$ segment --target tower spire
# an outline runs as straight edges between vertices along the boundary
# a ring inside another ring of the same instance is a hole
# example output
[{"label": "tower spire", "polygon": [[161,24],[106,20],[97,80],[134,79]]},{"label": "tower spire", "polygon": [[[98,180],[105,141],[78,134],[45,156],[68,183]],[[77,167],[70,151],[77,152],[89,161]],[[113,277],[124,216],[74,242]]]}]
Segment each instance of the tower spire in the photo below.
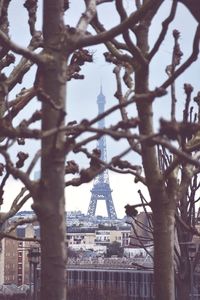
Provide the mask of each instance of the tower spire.
[{"label": "tower spire", "polygon": [[102,82],[101,81],[100,88],[100,94],[103,94]]}]

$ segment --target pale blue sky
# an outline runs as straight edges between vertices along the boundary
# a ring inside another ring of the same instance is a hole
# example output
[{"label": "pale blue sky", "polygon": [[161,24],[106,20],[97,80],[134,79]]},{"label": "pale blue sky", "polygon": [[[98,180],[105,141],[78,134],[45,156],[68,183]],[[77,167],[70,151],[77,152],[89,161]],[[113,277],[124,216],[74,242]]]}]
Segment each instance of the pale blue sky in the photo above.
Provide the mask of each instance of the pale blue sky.
[{"label": "pale blue sky", "polygon": [[[104,46],[95,46],[90,48],[94,55],[94,63],[88,63],[83,67],[82,72],[85,76],[85,80],[73,81],[69,82],[67,88],[67,121],[74,120],[80,120],[84,118],[89,119],[97,115],[97,107],[96,100],[102,82],[103,92],[106,97],[106,108],[118,103],[114,96],[116,85],[112,71],[114,66],[106,63],[102,54],[106,50]],[[160,49],[158,56],[152,62],[151,69],[150,84],[152,89],[160,85],[167,77],[165,70],[166,65],[170,64],[173,45],[172,31],[177,28],[181,33],[180,45],[184,54],[182,61],[186,59],[190,53],[191,49],[192,41],[197,24],[191,17],[189,13],[182,4],[179,4],[175,20],[170,27],[167,37]],[[115,204],[118,216],[123,216],[124,212],[123,208],[125,204],[134,202],[137,197],[137,192],[138,186],[133,183],[133,179],[129,176],[123,178],[119,175],[114,175],[110,173],[111,188],[113,188],[113,200]],[[9,11],[10,17],[11,38],[20,45],[26,46],[29,40],[29,31],[27,28],[27,14],[23,6],[24,1],[12,0]],[[76,189],[70,188],[67,189],[67,209],[81,209],[86,213],[90,198],[91,184]],[[200,67],[199,59],[189,70],[184,73],[177,82],[178,101],[178,113],[181,114],[182,108],[184,103],[183,82],[190,83],[195,86],[195,92],[200,89],[199,75]],[[171,2],[171,0],[166,0],[162,6],[159,13],[154,20],[150,35],[150,44],[156,40],[161,28],[160,24],[163,19],[168,15]],[[119,18],[114,12],[113,3],[104,5],[99,10],[101,13],[100,21],[105,22],[107,29],[118,23]],[[66,25],[68,21],[71,26],[76,25],[79,17],[84,8],[84,1],[78,0],[71,0],[71,10],[66,15]],[[159,117],[169,117],[169,96],[156,100],[154,105],[157,123]],[[107,140],[108,159],[117,154],[128,146],[125,142],[114,143],[109,137]],[[26,76],[23,85],[28,88],[34,81],[34,68],[31,74]],[[116,113],[106,120],[106,124],[114,124],[120,116]],[[37,29],[41,29],[41,13],[42,1],[38,0],[40,8]],[[125,5],[130,11],[134,1],[131,0],[124,0]],[[130,158],[134,164],[138,162],[138,156],[131,155]],[[32,114],[32,109],[28,108],[25,115]],[[29,143],[29,149],[33,152],[35,146]],[[134,113],[134,108],[129,108],[130,115]],[[83,166],[86,161],[81,159],[80,162]],[[95,147],[94,143],[91,147]]]}]

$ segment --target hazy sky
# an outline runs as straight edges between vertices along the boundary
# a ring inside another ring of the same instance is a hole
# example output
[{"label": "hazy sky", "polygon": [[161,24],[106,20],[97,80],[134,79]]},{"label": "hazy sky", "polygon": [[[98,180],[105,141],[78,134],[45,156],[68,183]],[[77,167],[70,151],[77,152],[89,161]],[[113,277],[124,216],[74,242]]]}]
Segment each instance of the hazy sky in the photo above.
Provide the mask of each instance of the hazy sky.
[{"label": "hazy sky", "polygon": [[[113,68],[111,64],[106,63],[102,54],[106,51],[105,46],[95,46],[91,48],[94,59],[94,63],[88,63],[83,67],[82,72],[85,76],[85,80],[73,81],[69,82],[67,88],[67,122],[71,120],[80,120],[84,118],[89,119],[97,115],[97,104],[96,102],[101,83],[103,87],[103,92],[106,97],[106,108],[110,107],[118,102],[114,97],[116,86],[114,76],[112,72]],[[183,63],[190,53],[192,45],[192,41],[197,24],[191,17],[189,13],[182,4],[179,4],[175,21],[170,26],[167,37],[160,49],[159,54],[152,62],[151,69],[150,84],[152,89],[160,85],[167,77],[165,71],[166,65],[170,65],[173,46],[172,30],[176,29],[181,32],[180,45],[184,54],[182,61]],[[110,184],[113,191],[113,200],[119,217],[124,216],[124,205],[133,203],[138,200],[137,190],[142,186],[138,184],[134,184],[134,178],[129,175],[110,174]],[[11,38],[20,45],[26,46],[29,40],[29,33],[26,22],[27,18],[27,14],[23,6],[24,1],[12,0],[9,12],[10,16]],[[78,188],[66,188],[67,210],[81,209],[86,213],[91,194],[92,183]],[[198,61],[177,81],[178,109],[178,113],[181,114],[184,103],[183,82],[192,83],[195,87],[194,95],[199,89],[199,73],[200,66]],[[150,45],[156,40],[161,28],[161,21],[168,15],[170,7],[171,0],[166,0],[154,21],[150,33]],[[113,4],[105,4],[98,10],[101,14],[100,19],[109,28],[115,25],[119,21],[119,17],[115,14]],[[76,24],[80,15],[84,8],[84,1],[78,0],[71,0],[71,9],[66,15],[66,25],[68,22],[72,26]],[[157,126],[157,122],[160,117],[169,117],[169,95],[156,101],[154,106],[156,118],[155,126]],[[121,142],[116,144],[111,139],[107,138],[108,161],[112,156],[117,154],[127,147],[127,143]],[[5,204],[2,209],[7,209],[8,203],[19,187],[18,182],[11,181],[7,189],[8,193],[6,196]],[[25,77],[25,82],[23,86],[27,87],[31,86],[34,79],[34,68],[33,73]],[[106,120],[106,124],[114,124],[120,116],[116,113]],[[133,0],[125,0],[125,6],[130,12],[134,2]],[[40,8],[37,29],[41,29],[41,7],[42,1],[39,1]],[[138,157],[132,155],[128,157],[132,160],[133,164],[138,163]],[[99,213],[105,212],[103,200],[102,206],[97,208]],[[129,109],[129,115],[134,117],[134,107]],[[83,167],[87,161],[80,158],[80,163]],[[32,111],[26,111],[26,114],[32,114]],[[35,147],[29,144],[31,151]],[[95,147],[94,143],[91,147]]]}]

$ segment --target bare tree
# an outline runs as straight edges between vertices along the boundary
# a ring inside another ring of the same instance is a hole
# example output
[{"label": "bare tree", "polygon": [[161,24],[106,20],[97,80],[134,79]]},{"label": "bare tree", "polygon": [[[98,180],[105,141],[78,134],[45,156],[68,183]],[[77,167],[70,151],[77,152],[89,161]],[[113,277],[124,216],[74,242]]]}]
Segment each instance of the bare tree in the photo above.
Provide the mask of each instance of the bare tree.
[{"label": "bare tree", "polygon": [[[175,214],[175,230],[174,253],[175,284],[177,299],[189,299],[192,290],[191,283],[191,277],[195,278],[199,273],[199,241],[200,233],[197,228],[199,224],[199,210],[195,205],[199,200],[198,194],[199,182],[199,173],[195,174],[188,187],[187,186],[187,191],[178,204]],[[151,250],[154,245],[153,240],[152,212],[150,209],[150,203],[145,198],[141,191],[139,190],[138,204],[130,205],[126,205],[126,213],[128,217],[127,222],[132,226],[132,234],[130,235],[131,241],[131,245],[135,247],[139,247],[145,250],[147,256],[153,260],[154,258]],[[158,149],[160,158],[161,168],[163,170],[165,163],[171,161],[170,154],[162,147]],[[180,164],[180,178],[184,178],[184,166]],[[137,267],[145,270],[145,264],[136,264]],[[198,284],[198,280],[194,280],[195,284],[195,289],[197,292],[199,288]],[[193,261],[191,262],[190,254],[191,250],[193,253]],[[143,208],[143,211],[139,213],[137,210]]]},{"label": "bare tree", "polygon": [[[157,1],[142,20],[138,22],[136,26],[132,26],[127,30],[123,31],[123,43],[116,40],[111,40],[111,43],[106,44],[109,51],[105,55],[107,61],[115,64],[114,72],[116,76],[117,84],[116,96],[121,104],[121,115],[123,120],[127,125],[130,120],[125,107],[128,103],[131,97],[131,92],[134,95],[141,95],[141,99],[134,99],[136,104],[139,135],[131,135],[128,139],[130,146],[133,150],[141,155],[145,178],[138,176],[138,180],[142,181],[147,187],[151,198],[150,206],[152,210],[153,231],[154,243],[154,261],[155,293],[156,299],[175,299],[174,277],[175,215],[180,203],[183,203],[183,197],[190,185],[193,177],[199,170],[199,153],[198,132],[199,124],[188,118],[189,100],[191,87],[187,83],[185,86],[185,92],[187,96],[185,108],[185,113],[181,122],[178,122],[176,117],[177,105],[175,79],[183,73],[197,58],[199,51],[200,30],[198,25],[194,36],[192,53],[184,63],[180,64],[182,55],[183,55],[179,43],[179,34],[178,30],[173,30],[174,46],[172,60],[171,64],[165,70],[169,78],[161,84],[159,88],[152,93],[149,89],[149,81],[151,77],[150,67],[153,59],[158,52],[162,43],[166,36],[170,24],[173,20],[175,16],[178,1],[172,1],[170,15],[163,21],[161,31],[154,45],[150,48],[148,39],[152,21],[163,1]],[[153,124],[153,104],[158,96],[163,96],[169,87],[171,91],[171,115],[169,121],[161,119],[159,131],[155,130]],[[165,162],[165,168],[161,170],[159,154],[156,145],[160,145],[165,148],[171,153],[170,160]],[[123,5],[123,1],[116,1],[116,7],[122,22],[127,19],[127,13]],[[100,23],[97,17],[93,22],[94,28],[98,31],[106,31]],[[136,1],[136,10],[139,10],[145,5],[146,1]],[[125,169],[129,166],[121,163],[117,165]],[[124,93],[124,84],[129,89]],[[134,34],[136,42],[130,37]],[[127,130],[132,128],[127,126]],[[181,169],[183,176],[179,172]],[[186,6],[191,9],[189,4]]]}]

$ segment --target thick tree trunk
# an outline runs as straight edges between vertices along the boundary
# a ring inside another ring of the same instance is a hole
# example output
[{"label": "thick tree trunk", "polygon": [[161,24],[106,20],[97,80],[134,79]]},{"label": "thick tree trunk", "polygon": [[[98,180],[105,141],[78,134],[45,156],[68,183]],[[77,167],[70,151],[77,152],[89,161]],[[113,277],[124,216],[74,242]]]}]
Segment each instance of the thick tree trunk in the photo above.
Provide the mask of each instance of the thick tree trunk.
[{"label": "thick tree trunk", "polygon": [[[42,140],[41,171],[41,181],[38,196],[34,203],[33,207],[37,213],[40,224],[41,240],[41,300],[66,300],[66,282],[65,278],[66,270],[65,228],[64,173],[65,162],[64,141],[64,136],[62,132],[51,136]],[[63,26],[62,18],[63,8],[63,1],[59,0],[44,0],[43,17],[44,53],[51,59],[47,65],[39,68],[38,74],[39,80],[38,84],[44,93],[40,97],[42,104],[42,130],[49,130],[63,124],[63,120],[65,105],[65,87],[66,57],[62,52],[61,38],[60,38]]]},{"label": "thick tree trunk", "polygon": [[[142,156],[143,164],[147,185],[151,198],[153,215],[154,235],[154,267],[155,289],[155,300],[175,300],[174,277],[174,218],[175,206],[172,198],[169,200],[166,189],[159,167],[156,149],[155,147],[144,142],[142,144]],[[151,101],[141,100],[137,102],[137,108],[140,121],[139,128],[140,134],[144,136],[149,136],[154,133],[153,124],[153,113]],[[135,73],[135,92],[140,94],[149,92],[149,65],[145,66],[141,66]],[[137,45],[141,50],[144,56],[148,51],[148,30],[149,22],[140,25],[137,29]]]},{"label": "thick tree trunk", "polygon": [[[191,267],[190,262],[188,258],[188,246],[191,241],[192,243],[192,237],[191,233],[178,222],[176,224],[177,233],[180,249],[180,257],[178,261],[178,273],[176,277],[176,278],[177,300],[186,300],[190,299],[190,295],[191,275]],[[188,219],[187,210],[187,202],[186,204],[187,199],[186,198],[182,198],[180,211],[181,209],[181,217],[183,221],[187,224]]]},{"label": "thick tree trunk", "polygon": [[154,209],[153,214],[154,239],[154,269],[155,291],[155,299],[169,300],[175,300],[175,296],[174,273],[174,224],[175,220],[174,215],[174,209],[170,209],[164,206]]},{"label": "thick tree trunk", "polygon": [[177,292],[177,300],[186,300],[190,299],[190,295],[191,283],[190,276],[184,276],[184,278],[180,279],[180,278],[178,279],[176,284]]}]

